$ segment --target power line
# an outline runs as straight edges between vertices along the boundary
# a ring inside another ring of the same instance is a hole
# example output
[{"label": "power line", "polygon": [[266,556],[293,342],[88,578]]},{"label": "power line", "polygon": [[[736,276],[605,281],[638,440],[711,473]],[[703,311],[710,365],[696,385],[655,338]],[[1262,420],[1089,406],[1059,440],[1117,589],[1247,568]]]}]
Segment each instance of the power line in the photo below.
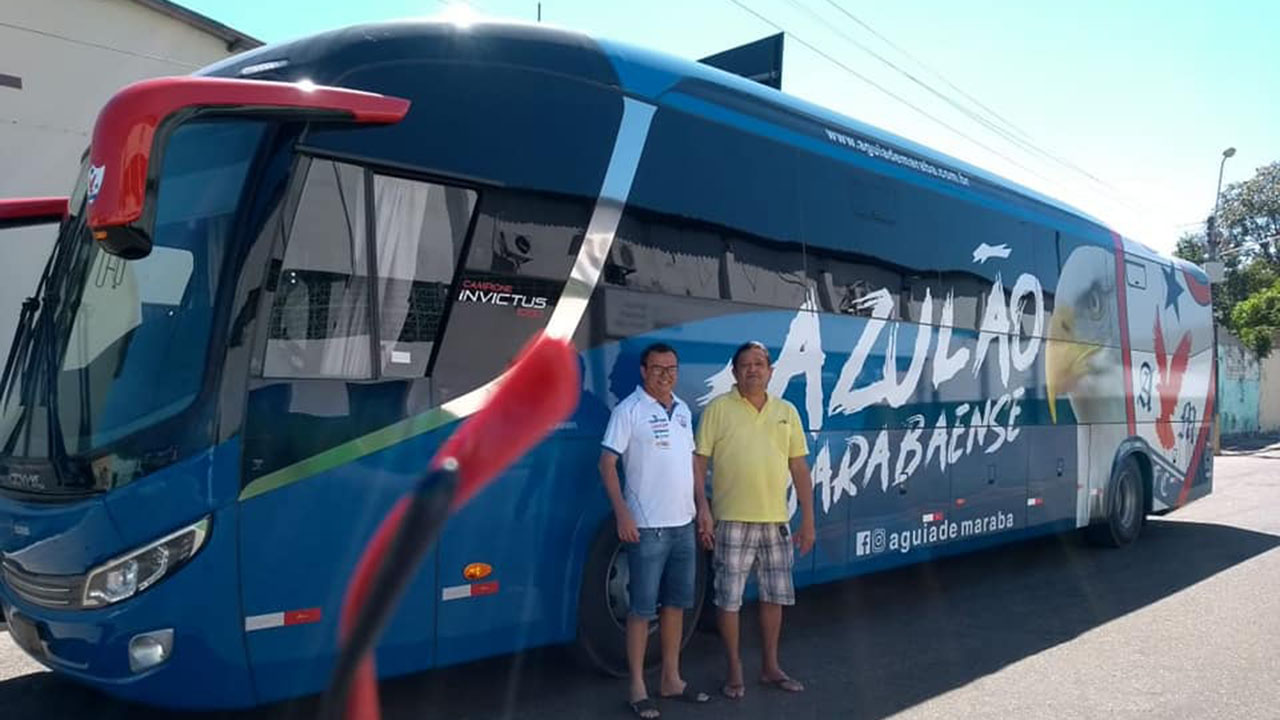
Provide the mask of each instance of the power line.
[{"label": "power line", "polygon": [[727,0],[780,32],[784,32],[797,42],[871,86],[962,138],[995,155],[1050,184],[1058,184],[1053,181],[1001,152],[975,139],[860,73],[823,50],[771,20],[746,5],[740,0]]},{"label": "power line", "polygon": [[[989,119],[978,116],[875,52],[844,33],[838,33],[857,46],[962,112],[1010,140],[1046,157],[1063,166],[1079,173],[1108,189],[1118,193],[1118,189],[1069,160],[1060,157],[1042,148],[1022,129],[955,85],[939,73],[879,33],[849,11],[832,0],[824,0],[832,7],[879,39],[931,73],[945,84],[1004,125],[1008,131],[997,128]],[[811,14],[817,15],[806,8],[802,8]],[[1018,138],[1012,137],[1008,133],[1017,134]],[[787,0],[795,5],[795,0]]]},{"label": "power line", "polygon": [[1015,125],[987,106],[952,83],[946,78],[903,48],[893,42],[847,10],[832,0],[825,0],[843,14],[862,27],[875,37],[901,54],[925,69],[938,78],[954,90],[979,107],[1008,126],[1012,130],[1019,133],[1029,140],[1030,138]]}]

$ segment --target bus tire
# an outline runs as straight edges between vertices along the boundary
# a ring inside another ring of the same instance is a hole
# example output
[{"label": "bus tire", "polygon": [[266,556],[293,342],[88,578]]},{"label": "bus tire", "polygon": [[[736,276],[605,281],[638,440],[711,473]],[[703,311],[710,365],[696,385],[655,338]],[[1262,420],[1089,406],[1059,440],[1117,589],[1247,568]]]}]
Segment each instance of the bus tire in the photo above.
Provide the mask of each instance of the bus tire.
[{"label": "bus tire", "polygon": [[1104,518],[1086,528],[1086,537],[1091,543],[1102,546],[1116,548],[1128,546],[1137,540],[1145,520],[1145,496],[1143,476],[1138,463],[1131,454],[1122,458],[1115,468],[1105,496],[1106,510]]},{"label": "bus tire", "polygon": [[[625,677],[628,672],[626,655],[625,628],[627,609],[625,546],[618,539],[614,521],[610,518],[602,525],[587,553],[579,599],[579,618],[576,647],[581,658],[588,666],[615,677]],[[698,625],[706,594],[708,567],[705,553],[698,551],[698,565],[695,580],[695,605],[684,613],[682,647],[688,643]],[[645,659],[646,668],[656,666],[660,660],[660,646],[657,635],[657,621],[651,623]]]}]

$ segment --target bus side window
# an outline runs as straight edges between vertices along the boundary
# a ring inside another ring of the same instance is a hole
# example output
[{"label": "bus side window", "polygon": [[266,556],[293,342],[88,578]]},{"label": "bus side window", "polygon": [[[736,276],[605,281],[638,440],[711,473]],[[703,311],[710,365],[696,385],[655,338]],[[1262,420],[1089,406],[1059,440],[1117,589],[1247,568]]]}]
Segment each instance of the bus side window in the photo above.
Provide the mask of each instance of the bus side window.
[{"label": "bus side window", "polygon": [[799,309],[805,302],[809,286],[806,279],[803,249],[798,242],[765,241],[739,234],[727,234],[723,263],[728,299],[736,302],[782,308],[790,310]]},{"label": "bus side window", "polygon": [[887,295],[891,299],[892,309],[888,317],[895,320],[900,319],[900,305],[904,279],[899,269],[870,257],[849,253],[839,253],[822,247],[808,246],[806,250],[807,274],[816,292],[819,311],[856,316],[871,317],[878,298]]},{"label": "bus side window", "polygon": [[369,294],[370,278],[364,216],[364,173],[359,167],[315,158],[310,164],[296,212],[287,237],[279,274],[275,279],[263,371],[267,378],[328,378],[365,379],[372,377]]},{"label": "bus side window", "polygon": [[664,221],[650,213],[629,208],[623,216],[603,272],[602,281],[610,285],[683,297],[721,299],[721,257],[724,252],[724,244],[719,234],[706,229]]},{"label": "bus side window", "polygon": [[499,376],[532,335],[545,327],[560,299],[583,239],[593,206],[583,200],[494,188],[485,190],[479,202],[471,238],[459,276],[453,284],[456,290],[431,372],[434,400],[441,403],[474,389]]},{"label": "bus side window", "polygon": [[424,377],[440,330],[453,278],[476,204],[476,193],[472,190],[419,181],[376,175],[374,180],[375,251],[377,262],[381,375],[399,377]]}]

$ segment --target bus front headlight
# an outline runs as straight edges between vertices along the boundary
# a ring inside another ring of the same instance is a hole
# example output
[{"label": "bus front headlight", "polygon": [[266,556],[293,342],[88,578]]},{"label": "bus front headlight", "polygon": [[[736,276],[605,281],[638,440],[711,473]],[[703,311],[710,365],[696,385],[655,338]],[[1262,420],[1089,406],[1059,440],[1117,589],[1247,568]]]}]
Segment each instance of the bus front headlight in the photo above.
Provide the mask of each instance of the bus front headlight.
[{"label": "bus front headlight", "polygon": [[106,562],[89,572],[84,588],[82,607],[87,608],[101,607],[122,601],[148,588],[184,564],[198,552],[208,535],[211,519],[208,515],[199,521],[149,544]]}]

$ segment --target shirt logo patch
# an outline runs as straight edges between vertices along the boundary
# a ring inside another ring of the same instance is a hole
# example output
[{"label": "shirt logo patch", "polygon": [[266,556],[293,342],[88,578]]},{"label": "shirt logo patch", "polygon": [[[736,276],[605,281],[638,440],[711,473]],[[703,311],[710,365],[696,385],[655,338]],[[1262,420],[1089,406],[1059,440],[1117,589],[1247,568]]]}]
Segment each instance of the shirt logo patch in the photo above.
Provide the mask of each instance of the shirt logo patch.
[{"label": "shirt logo patch", "polygon": [[666,449],[670,448],[670,427],[668,419],[660,415],[652,415],[648,420],[650,428],[654,438],[655,446],[661,449]]}]

